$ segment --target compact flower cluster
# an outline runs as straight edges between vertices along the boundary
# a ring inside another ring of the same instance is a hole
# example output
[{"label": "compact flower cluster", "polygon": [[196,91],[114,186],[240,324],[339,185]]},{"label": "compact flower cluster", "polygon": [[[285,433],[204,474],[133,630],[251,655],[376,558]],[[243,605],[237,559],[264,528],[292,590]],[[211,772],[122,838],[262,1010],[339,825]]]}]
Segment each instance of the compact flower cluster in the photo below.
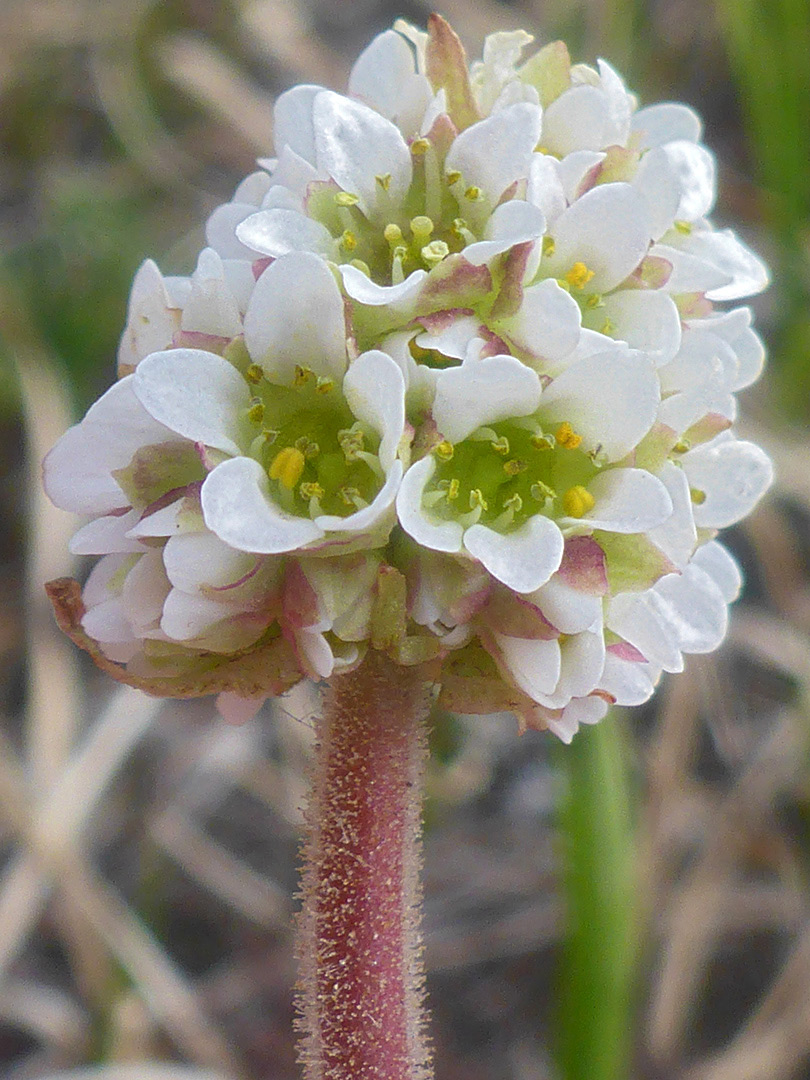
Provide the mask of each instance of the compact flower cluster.
[{"label": "compact flower cluster", "polygon": [[119,380],[60,441],[45,462],[46,487],[55,504],[93,518],[73,538],[73,552],[100,556],[84,588],[63,581],[51,587],[62,623],[116,677],[162,695],[219,692],[224,714],[243,717],[303,677],[324,678],[358,664],[368,648],[383,649],[401,664],[424,664],[447,706],[459,711],[513,710],[526,726],[551,730],[565,741],[616,702],[630,706],[649,698],[662,670],[680,671],[684,653],[709,651],[720,643],[741,576],[715,532],[746,515],[772,480],[768,456],[732,433],[736,392],[758,378],[764,354],[747,309],[716,306],[759,292],[767,283],[766,268],[734,235],[707,221],[715,196],[714,164],[693,111],[676,103],[640,108],[610,65],[574,65],[559,41],[523,58],[532,37],[522,32],[493,34],[471,67],[451,27],[434,15],[425,34],[402,22],[373,40],[354,66],[346,96],[309,84],[285,92],[275,104],[275,159],[265,161],[208,220],[206,246],[191,277],[164,277],[150,261],[136,275],[119,356]]}]

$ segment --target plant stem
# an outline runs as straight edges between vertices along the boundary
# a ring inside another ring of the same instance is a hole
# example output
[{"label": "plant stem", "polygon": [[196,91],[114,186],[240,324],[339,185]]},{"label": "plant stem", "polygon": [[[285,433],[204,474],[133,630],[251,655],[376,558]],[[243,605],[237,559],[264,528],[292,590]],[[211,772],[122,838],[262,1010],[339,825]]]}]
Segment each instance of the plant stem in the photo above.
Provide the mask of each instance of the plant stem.
[{"label": "plant stem", "polygon": [[426,1080],[431,1075],[425,1033],[424,976],[420,930],[421,810],[423,773],[427,750],[426,724],[429,702],[424,681],[415,670],[395,665],[382,654],[370,651],[361,665],[351,673],[334,678],[327,691],[323,718],[319,721],[302,882],[302,906],[298,928],[300,1054],[306,1080]]}]

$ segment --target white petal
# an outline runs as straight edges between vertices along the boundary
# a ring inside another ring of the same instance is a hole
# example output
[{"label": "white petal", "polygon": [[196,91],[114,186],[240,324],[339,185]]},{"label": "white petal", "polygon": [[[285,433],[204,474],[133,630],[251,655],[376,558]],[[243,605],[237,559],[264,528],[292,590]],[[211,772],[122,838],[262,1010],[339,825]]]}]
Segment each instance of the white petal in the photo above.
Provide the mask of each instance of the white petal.
[{"label": "white petal", "polygon": [[391,120],[395,119],[401,107],[403,95],[415,74],[415,59],[413,50],[399,33],[393,30],[388,30],[375,37],[363,51],[353,65],[349,80],[348,89],[351,96],[359,99]]},{"label": "white petal", "polygon": [[123,584],[121,595],[122,608],[136,636],[142,636],[157,628],[166,598],[170,588],[162,563],[161,551],[153,549],[137,561],[127,576]]},{"label": "white petal", "polygon": [[358,420],[371,426],[381,437],[379,452],[380,463],[386,472],[391,468],[404,431],[405,417],[405,386],[402,374],[396,363],[386,354],[377,349],[361,354],[350,366],[343,381],[343,393],[353,414]]},{"label": "white petal", "polygon": [[644,351],[657,366],[671,360],[679,350],[681,339],[681,322],[678,310],[671,296],[658,290],[634,290],[628,289],[615,292],[604,298],[604,308],[597,309],[597,316],[607,316],[615,326],[610,335],[626,341],[631,348]]},{"label": "white petal", "polygon": [[400,485],[396,500],[397,512],[401,526],[417,543],[435,551],[458,552],[462,546],[463,527],[456,521],[443,521],[431,517],[422,507],[422,495],[427,484],[435,472],[437,462],[431,454],[414,463],[405,473]]},{"label": "white petal", "polygon": [[501,355],[466,362],[460,366],[443,370],[438,375],[432,415],[440,433],[451,442],[461,441],[479,427],[485,424],[527,415],[535,411],[540,401],[541,385],[537,374],[514,357]]},{"label": "white petal", "polygon": [[598,64],[601,87],[606,97],[608,105],[608,122],[604,135],[608,145],[625,145],[630,132],[630,119],[631,107],[634,103],[621,78],[608,62],[600,58]]},{"label": "white petal", "polygon": [[[318,167],[328,173],[343,190],[358,196],[360,208],[368,215],[374,216],[377,209],[383,212],[388,205],[398,206],[407,192],[411,182],[412,168],[410,151],[397,127],[370,108],[333,92],[325,91],[316,97],[313,108]],[[377,175],[390,177],[388,190],[384,192],[376,179]]]},{"label": "white petal", "polygon": [[111,643],[118,644],[134,643],[137,639],[124,612],[120,598],[115,598],[89,608],[82,617],[81,624],[86,633],[95,640],[103,644]]},{"label": "white petal", "polygon": [[159,628],[170,638],[179,641],[186,641],[201,637],[215,625],[233,614],[233,610],[230,606],[203,596],[189,594],[175,588],[167,595]]},{"label": "white petal", "polygon": [[111,474],[129,465],[136,451],[143,446],[176,440],[177,436],[148,413],[135,396],[133,389],[133,374],[114,384],[90,409],[81,423],[70,428],[49,452],[43,463],[43,481],[46,493],[56,506],[76,513],[97,515],[128,506],[129,501]]},{"label": "white petal", "polygon": [[338,248],[328,229],[319,222],[294,209],[275,208],[255,212],[237,226],[236,233],[238,240],[251,250],[275,257],[294,252],[306,251],[333,258]]},{"label": "white petal", "polygon": [[480,523],[468,528],[464,534],[464,546],[471,555],[480,561],[490,574],[508,587],[520,593],[533,592],[545,584],[561,563],[564,544],[561,532],[555,523],[548,518],[538,514],[529,519],[521,527],[510,533],[499,533]]},{"label": "white petal", "polygon": [[428,273],[421,269],[413,271],[402,283],[389,286],[380,285],[373,281],[360,269],[350,264],[341,264],[339,268],[347,294],[353,299],[360,303],[371,306],[390,306],[395,309],[403,310],[417,296]]},{"label": "white petal", "polygon": [[296,366],[308,367],[319,375],[340,379],[346,369],[346,334],[343,300],[338,286],[327,264],[315,254],[301,252],[290,254],[278,259],[267,268],[258,280],[245,317],[245,343],[253,359],[261,365],[270,380],[286,384],[293,382]]},{"label": "white petal", "polygon": [[194,349],[176,349],[152,354],[139,365],[134,376],[134,390],[141,404],[159,421],[186,438],[229,453],[239,454],[250,396],[248,384],[232,365],[216,354]]},{"label": "white petal", "polygon": [[552,156],[536,152],[532,157],[527,187],[526,199],[541,209],[550,227],[566,208],[567,202],[560,177],[558,163]]},{"label": "white petal", "polygon": [[554,255],[543,262],[544,272],[557,277],[563,277],[576,262],[582,262],[595,274],[586,287],[587,292],[608,292],[627,278],[647,254],[651,233],[651,222],[645,201],[629,183],[611,183],[598,186],[585,193],[558,218],[552,230],[555,243]]},{"label": "white petal", "polygon": [[[170,504],[150,514],[139,518],[137,522],[130,530],[128,535],[132,538],[151,537],[167,537],[181,531],[184,526],[185,498],[181,497]],[[200,516],[200,526],[202,521]]]},{"label": "white petal", "polygon": [[601,150],[607,145],[606,134],[610,124],[608,99],[601,89],[593,86],[582,85],[569,88],[546,108],[543,119],[542,144],[557,155],[564,156],[578,150]]},{"label": "white petal", "polygon": [[258,250],[244,244],[236,237],[237,226],[257,213],[256,205],[237,202],[230,202],[217,207],[210,216],[206,224],[205,233],[207,244],[219,253],[222,258],[231,258],[249,260],[255,259]]},{"label": "white petal", "polygon": [[505,190],[516,180],[524,178],[528,175],[533,153],[539,139],[542,116],[542,111],[539,106],[523,102],[505,108],[465,129],[456,137],[447,154],[445,165],[446,171],[460,171],[465,185],[475,185],[482,189],[494,207]]},{"label": "white petal", "polygon": [[175,588],[187,593],[198,593],[205,587],[222,587],[238,581],[256,565],[256,558],[244,552],[235,550],[209,531],[176,534],[169,538],[163,550],[163,561],[168,579]]},{"label": "white petal", "polygon": [[250,204],[258,207],[271,185],[271,178],[265,170],[259,169],[245,177],[237,186],[230,202],[237,203]]},{"label": "white petal", "polygon": [[325,532],[361,533],[372,529],[380,521],[386,510],[393,505],[401,482],[402,474],[402,463],[396,460],[390,467],[383,486],[369,505],[345,517],[334,515],[320,515],[314,518],[314,523]]},{"label": "white petal", "polygon": [[561,664],[560,646],[556,640],[529,640],[510,637],[496,633],[494,637],[512,676],[517,686],[535,701],[554,692],[559,679]]},{"label": "white petal", "polygon": [[561,718],[557,719],[551,718],[547,719],[548,729],[565,744],[570,743],[582,724],[592,725],[603,719],[607,712],[608,704],[600,697],[586,697],[573,699],[565,709]]},{"label": "white petal", "polygon": [[[297,153],[289,146],[285,145],[280,152],[272,173],[272,185],[261,202],[261,208],[281,207],[302,208],[309,184],[314,180],[324,178],[309,160]],[[286,190],[294,199],[293,203],[283,194],[281,189]]]},{"label": "white petal", "polygon": [[590,451],[601,445],[601,451],[611,461],[619,460],[635,447],[655,421],[660,397],[658,380],[651,362],[644,354],[616,348],[612,351],[584,357],[569,366],[553,380],[543,392],[540,404],[541,416],[561,422],[568,421],[583,438],[583,448]]},{"label": "white petal", "polygon": [[649,251],[649,256],[663,259],[673,267],[669,277],[662,287],[668,293],[675,294],[716,290],[729,284],[733,279],[731,274],[703,258],[686,251],[665,244],[657,243]]},{"label": "white petal", "polygon": [[720,528],[733,524],[749,513],[773,481],[773,465],[765,452],[755,444],[734,439],[720,440],[716,439],[684,454],[681,461],[691,486],[705,493],[705,501],[694,507],[695,522],[699,527]]},{"label": "white petal", "polygon": [[654,590],[664,605],[671,633],[676,635],[679,648],[686,653],[704,653],[712,651],[720,644],[726,634],[728,619],[728,609],[720,589],[709,575],[693,563],[679,575],[666,575],[655,584]]},{"label": "white petal", "polygon": [[677,177],[681,191],[681,198],[675,215],[679,220],[694,221],[708,214],[713,207],[716,195],[716,169],[714,156],[703,146],[690,141],[682,140],[667,143],[663,149],[671,168]]},{"label": "white petal", "polygon": [[566,203],[572,203],[582,194],[580,188],[588,175],[607,157],[603,151],[579,150],[566,155],[558,164],[557,168],[565,195]]},{"label": "white petal", "polygon": [[151,352],[168,347],[172,342],[174,334],[179,329],[180,313],[173,307],[162,276],[156,264],[151,260],[146,260],[139,268],[134,278],[128,305],[126,328],[119,343],[118,362],[122,368],[135,367],[140,360]]},{"label": "white petal", "polygon": [[181,328],[187,331],[225,337],[234,337],[242,333],[242,322],[239,307],[226,282],[222,260],[214,248],[204,248],[198,258],[197,268],[192,276],[190,293],[182,314]]},{"label": "white petal", "polygon": [[320,86],[303,84],[296,86],[280,95],[274,105],[274,142],[277,155],[281,155],[283,149],[286,145],[306,161],[314,165],[316,160],[313,108],[315,99],[324,89]]},{"label": "white petal", "polygon": [[688,106],[676,103],[663,103],[643,108],[634,114],[631,120],[631,128],[641,136],[640,148],[654,147],[677,140],[685,140],[696,142],[701,138],[702,126],[699,116]]},{"label": "white petal", "polygon": [[694,231],[688,239],[688,251],[710,263],[730,279],[727,284],[714,288],[707,292],[707,297],[714,301],[732,300],[760,293],[768,286],[770,278],[768,270],[763,262],[729,230],[710,231]]},{"label": "white petal", "polygon": [[438,351],[444,356],[461,360],[466,356],[471,341],[479,336],[481,332],[481,322],[475,315],[456,315],[448,325],[423,333],[416,337],[416,344],[424,349]]},{"label": "white petal", "polygon": [[220,464],[208,476],[202,487],[201,499],[206,525],[226,543],[240,550],[264,554],[276,554],[294,550],[323,537],[323,531],[308,519],[287,514],[273,502],[266,473],[258,463],[251,458],[237,457]]},{"label": "white petal", "polygon": [[567,639],[561,647],[561,674],[554,696],[559,703],[558,707],[565,705],[570,698],[587,695],[598,685],[605,661],[605,643],[600,621],[597,631],[576,633]]},{"label": "white petal", "polygon": [[726,603],[730,603],[738,598],[743,582],[742,572],[737,562],[731,554],[723,545],[716,541],[710,541],[699,548],[695,553],[692,562],[714,580],[721,592]]},{"label": "white petal", "polygon": [[595,505],[587,515],[579,519],[573,518],[561,519],[567,525],[587,523],[594,528],[625,534],[641,533],[663,523],[672,514],[672,501],[666,488],[660,480],[644,470],[619,468],[603,471],[587,486],[595,501]]},{"label": "white petal", "polygon": [[495,324],[495,328],[506,333],[512,343],[529,354],[534,359],[547,361],[555,365],[570,354],[579,341],[581,313],[579,306],[571,295],[553,279],[548,279],[524,289],[520,307],[514,315]]},{"label": "white petal", "polygon": [[613,598],[608,607],[606,626],[641,651],[648,661],[669,672],[679,672],[683,670],[683,660],[677,637],[671,630],[666,606],[653,588],[640,593],[622,593]]},{"label": "white petal", "polygon": [[557,574],[538,590],[527,598],[539,607],[546,619],[563,634],[576,634],[588,629],[602,615],[602,597],[585,593],[566,584]]},{"label": "white petal", "polygon": [[670,228],[677,217],[684,216],[679,209],[682,203],[682,189],[675,167],[668,158],[666,149],[658,147],[648,151],[642,156],[635,174],[631,181],[633,186],[644,198],[650,214],[652,239],[658,239]]},{"label": "white petal", "polygon": [[506,251],[518,244],[539,239],[545,230],[545,219],[540,209],[528,202],[516,199],[507,201],[495,209],[486,226],[484,240],[467,246],[463,251],[464,258],[473,266],[483,265],[496,255]]},{"label": "white petal", "polygon": [[697,536],[688,481],[685,472],[669,460],[658,473],[658,477],[667,489],[673,504],[673,513],[663,524],[650,530],[648,536],[679,570],[686,566],[695,549],[697,542]]},{"label": "white petal", "polygon": [[612,696],[618,705],[630,706],[644,703],[653,695],[654,685],[649,673],[649,665],[638,662],[624,660],[608,651],[605,659],[604,668],[599,683],[600,688]]},{"label": "white petal", "polygon": [[132,510],[125,514],[99,517],[79,529],[70,540],[69,549],[72,554],[81,555],[101,555],[111,553],[144,553],[144,546],[128,536],[128,532],[140,517],[140,511]]}]

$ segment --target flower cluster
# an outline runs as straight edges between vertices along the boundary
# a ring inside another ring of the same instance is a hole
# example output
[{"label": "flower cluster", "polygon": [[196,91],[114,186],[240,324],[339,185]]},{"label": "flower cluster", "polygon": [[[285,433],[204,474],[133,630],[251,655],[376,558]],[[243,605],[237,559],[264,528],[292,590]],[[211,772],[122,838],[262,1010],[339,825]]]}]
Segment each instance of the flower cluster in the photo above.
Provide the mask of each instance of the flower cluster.
[{"label": "flower cluster", "polygon": [[767,270],[731,231],[713,228],[714,165],[693,110],[675,103],[640,108],[610,65],[572,65],[565,45],[553,42],[524,59],[529,34],[495,33],[470,67],[450,26],[434,15],[426,34],[403,23],[374,39],[353,67],[347,96],[310,84],[283,93],[275,105],[275,151],[208,220],[206,246],[191,277],[164,277],[151,261],[136,274],[119,355],[119,380],[60,441],[45,461],[46,488],[57,505],[92,517],[73,539],[73,552],[100,556],[84,588],[63,581],[52,588],[63,625],[119,678],[167,695],[220,691],[222,711],[236,718],[303,677],[324,678],[358,664],[368,648],[384,649],[401,664],[424,664],[448,707],[461,711],[512,710],[526,726],[550,729],[566,741],[615,702],[632,705],[648,699],[662,670],[679,671],[685,654],[717,647],[740,584],[739,569],[714,534],[745,515],[771,483],[771,464],[759,447],[734,437],[735,393],[758,378],[764,355],[747,307],[717,307],[764,289]]}]

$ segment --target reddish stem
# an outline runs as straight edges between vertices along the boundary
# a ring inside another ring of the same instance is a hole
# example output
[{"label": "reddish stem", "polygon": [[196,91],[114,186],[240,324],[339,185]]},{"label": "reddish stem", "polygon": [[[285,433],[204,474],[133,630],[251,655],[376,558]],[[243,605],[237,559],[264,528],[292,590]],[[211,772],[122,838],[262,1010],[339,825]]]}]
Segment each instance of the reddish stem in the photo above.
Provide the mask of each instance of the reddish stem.
[{"label": "reddish stem", "polygon": [[302,885],[303,906],[299,922],[298,954],[300,967],[299,1000],[302,1060],[306,1080],[427,1080],[430,1074],[424,1028],[424,977],[420,931],[421,800],[426,744],[427,690],[414,670],[397,666],[380,653],[370,652],[357,670],[332,680],[319,726]]}]

